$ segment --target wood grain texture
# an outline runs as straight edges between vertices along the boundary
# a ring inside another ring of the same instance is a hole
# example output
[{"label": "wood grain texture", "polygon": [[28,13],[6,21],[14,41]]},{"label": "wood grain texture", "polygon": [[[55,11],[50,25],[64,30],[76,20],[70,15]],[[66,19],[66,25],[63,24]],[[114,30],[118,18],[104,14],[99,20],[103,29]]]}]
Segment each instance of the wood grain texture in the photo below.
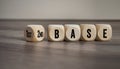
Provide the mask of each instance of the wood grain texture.
[{"label": "wood grain texture", "polygon": [[[108,21],[110,22],[104,21],[70,21],[68,20],[64,21],[54,20],[50,21],[46,21],[36,20],[38,21],[32,20],[29,21],[25,20],[11,20],[0,20],[0,69],[120,69],[120,30],[119,32],[120,26],[120,21]],[[91,24],[102,23],[111,24],[111,25],[113,29],[113,36],[111,41],[105,42],[98,41],[88,42],[83,41],[71,42],[51,42],[47,41],[47,36],[46,39],[44,41],[40,42],[26,42],[24,38],[24,31],[25,27],[29,24],[40,24],[44,26],[47,31],[47,28],[48,24],[74,24]]]}]

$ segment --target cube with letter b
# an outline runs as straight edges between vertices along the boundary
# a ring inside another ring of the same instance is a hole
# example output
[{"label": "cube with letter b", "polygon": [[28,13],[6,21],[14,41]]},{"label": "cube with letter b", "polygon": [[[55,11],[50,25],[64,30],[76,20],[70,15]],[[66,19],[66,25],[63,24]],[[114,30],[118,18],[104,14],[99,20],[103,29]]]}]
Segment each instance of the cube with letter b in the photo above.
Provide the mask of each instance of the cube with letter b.
[{"label": "cube with letter b", "polygon": [[44,39],[45,35],[45,30],[43,26],[41,25],[27,25],[27,26],[24,32],[24,36],[27,41],[42,41]]},{"label": "cube with letter b", "polygon": [[65,37],[65,30],[63,25],[50,24],[52,25],[48,25],[48,40],[53,41],[63,41]]}]

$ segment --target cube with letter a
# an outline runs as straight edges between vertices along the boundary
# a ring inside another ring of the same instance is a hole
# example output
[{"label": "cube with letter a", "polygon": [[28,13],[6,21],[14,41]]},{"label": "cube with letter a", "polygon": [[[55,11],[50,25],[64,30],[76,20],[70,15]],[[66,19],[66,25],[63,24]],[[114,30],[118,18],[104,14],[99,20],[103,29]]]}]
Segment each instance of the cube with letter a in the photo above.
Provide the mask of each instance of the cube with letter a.
[{"label": "cube with letter a", "polygon": [[67,24],[63,25],[65,26],[65,40],[70,41],[78,41],[80,39],[81,35],[81,30],[79,25],[75,24]]}]

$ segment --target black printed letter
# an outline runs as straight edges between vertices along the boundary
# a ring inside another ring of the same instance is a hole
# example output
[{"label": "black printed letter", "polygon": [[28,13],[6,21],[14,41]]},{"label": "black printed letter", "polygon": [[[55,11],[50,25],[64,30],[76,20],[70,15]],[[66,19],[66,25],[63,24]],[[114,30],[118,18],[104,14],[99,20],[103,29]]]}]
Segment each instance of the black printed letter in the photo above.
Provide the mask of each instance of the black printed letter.
[{"label": "black printed letter", "polygon": [[103,29],[103,38],[107,38],[106,34],[108,33],[106,33],[107,29]]},{"label": "black printed letter", "polygon": [[75,38],[75,34],[74,29],[72,29],[71,36],[71,38]]},{"label": "black printed letter", "polygon": [[38,29],[38,36],[36,37],[40,38],[38,37],[43,37],[43,32],[40,32]]},{"label": "black printed letter", "polygon": [[87,29],[87,33],[88,33],[87,37],[90,38],[91,38],[91,33],[90,35],[91,29]]},{"label": "black printed letter", "polygon": [[55,32],[55,38],[59,38],[59,30],[56,29]]}]

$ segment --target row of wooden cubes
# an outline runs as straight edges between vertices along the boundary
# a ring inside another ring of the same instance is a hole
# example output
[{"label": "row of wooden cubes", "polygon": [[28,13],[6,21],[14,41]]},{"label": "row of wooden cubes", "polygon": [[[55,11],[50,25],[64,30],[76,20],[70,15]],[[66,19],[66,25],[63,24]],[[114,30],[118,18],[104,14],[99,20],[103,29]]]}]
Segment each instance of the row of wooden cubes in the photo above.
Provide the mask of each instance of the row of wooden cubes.
[{"label": "row of wooden cubes", "polygon": [[[107,41],[111,40],[112,36],[112,28],[110,24],[79,24],[81,25],[75,24],[67,24],[63,25],[57,24],[51,24],[49,25],[48,26],[48,31],[47,29],[48,33],[47,31],[48,39],[50,41],[65,41],[63,40],[68,41],[79,41],[77,40],[90,41],[98,40],[101,41]],[[41,25],[27,25],[26,30],[25,28],[24,34],[26,41],[34,41],[32,42],[38,41],[42,41],[45,37],[45,28]]]}]

